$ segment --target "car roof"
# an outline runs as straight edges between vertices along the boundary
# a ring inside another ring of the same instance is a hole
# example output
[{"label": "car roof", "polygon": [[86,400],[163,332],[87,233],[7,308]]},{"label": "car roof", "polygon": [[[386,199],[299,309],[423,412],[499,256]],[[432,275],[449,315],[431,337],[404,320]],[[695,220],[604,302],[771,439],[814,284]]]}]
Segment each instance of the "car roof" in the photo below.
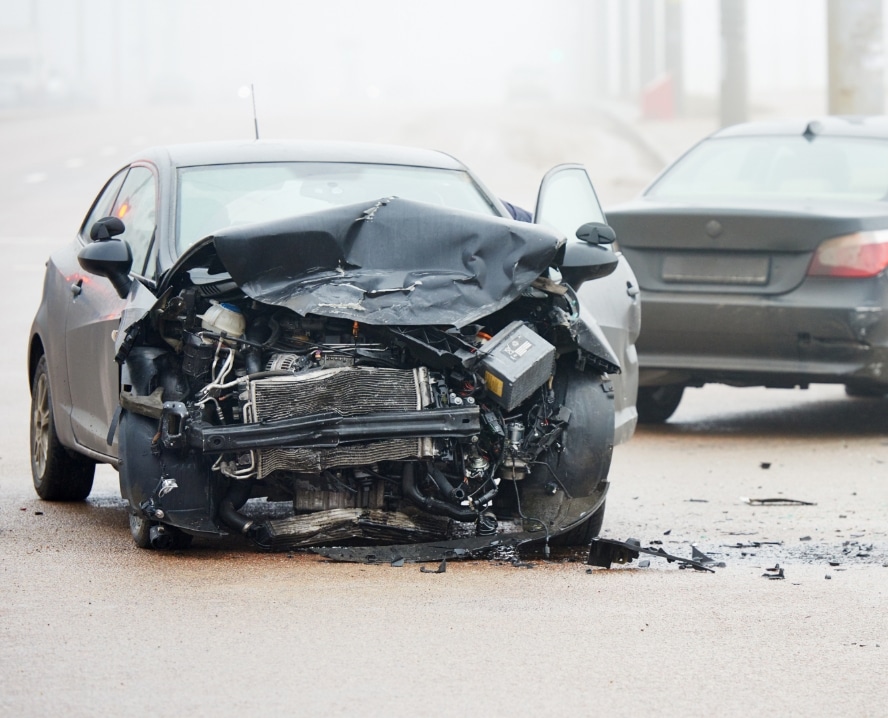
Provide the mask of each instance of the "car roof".
[{"label": "car roof", "polygon": [[161,146],[149,148],[130,160],[149,160],[175,167],[264,162],[284,162],[291,161],[314,162],[347,162],[417,166],[444,169],[467,169],[460,162],[448,154],[438,151],[401,146],[351,142],[279,140],[236,140]]},{"label": "car roof", "polygon": [[710,138],[775,135],[782,136],[803,135],[807,132],[814,136],[831,136],[888,138],[888,116],[821,116],[810,118],[801,118],[781,120],[748,122],[727,127],[712,134]]}]

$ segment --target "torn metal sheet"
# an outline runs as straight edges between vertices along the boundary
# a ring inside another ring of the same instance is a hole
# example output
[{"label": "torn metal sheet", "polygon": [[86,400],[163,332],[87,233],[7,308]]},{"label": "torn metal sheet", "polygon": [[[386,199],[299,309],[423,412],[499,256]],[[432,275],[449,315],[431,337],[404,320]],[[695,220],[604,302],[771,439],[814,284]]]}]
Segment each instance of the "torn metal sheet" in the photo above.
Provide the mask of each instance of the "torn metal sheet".
[{"label": "torn metal sheet", "polygon": [[740,497],[741,501],[749,505],[756,506],[813,506],[817,503],[794,499],[777,497],[778,498],[756,498]]},{"label": "torn metal sheet", "polygon": [[714,572],[713,569],[696,560],[676,556],[669,554],[662,549],[642,548],[638,539],[629,539],[625,542],[617,541],[612,539],[594,538],[591,544],[587,564],[604,568],[610,568],[613,563],[623,564],[628,563],[639,557],[640,553],[666,559],[670,563],[677,562],[683,566],[688,566],[701,571]]}]

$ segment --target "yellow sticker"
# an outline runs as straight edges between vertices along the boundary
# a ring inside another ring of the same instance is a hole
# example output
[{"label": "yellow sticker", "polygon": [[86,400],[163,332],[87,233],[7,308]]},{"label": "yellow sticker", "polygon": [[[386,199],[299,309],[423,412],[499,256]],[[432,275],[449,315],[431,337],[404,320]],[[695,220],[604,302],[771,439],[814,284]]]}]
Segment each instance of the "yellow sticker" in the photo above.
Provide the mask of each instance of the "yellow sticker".
[{"label": "yellow sticker", "polygon": [[491,373],[488,370],[485,374],[485,382],[488,390],[496,396],[502,397],[503,389],[504,384],[502,380]]}]

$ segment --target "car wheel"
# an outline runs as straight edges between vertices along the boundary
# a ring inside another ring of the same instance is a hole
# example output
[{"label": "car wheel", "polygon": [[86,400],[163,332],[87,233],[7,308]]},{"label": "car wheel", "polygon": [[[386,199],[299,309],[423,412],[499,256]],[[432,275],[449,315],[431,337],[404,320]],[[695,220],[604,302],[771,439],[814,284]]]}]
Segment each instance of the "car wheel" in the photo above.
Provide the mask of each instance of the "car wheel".
[{"label": "car wheel", "polygon": [[158,522],[130,513],[129,518],[130,531],[136,546],[143,549],[180,550],[186,549],[192,544],[193,536],[173,526],[162,525],[163,536],[153,544],[151,530],[154,526],[162,526]]},{"label": "car wheel", "polygon": [[55,429],[46,357],[42,356],[38,363],[32,380],[30,422],[30,447],[33,484],[37,493],[42,499],[50,501],[81,501],[87,498],[92,488],[96,462],[81,455],[68,451],[59,441]]},{"label": "car wheel", "polygon": [[845,392],[847,396],[855,398],[884,398],[888,393],[885,389],[868,386],[855,385],[851,384],[845,384]]},{"label": "car wheel", "polygon": [[651,386],[639,387],[636,406],[638,414],[638,422],[646,424],[663,423],[672,416],[679,404],[683,395],[684,385],[666,385],[664,386]]},{"label": "car wheel", "polygon": [[129,516],[129,524],[131,533],[133,540],[137,547],[144,549],[151,549],[150,530],[152,523],[149,519],[130,513]]},{"label": "car wheel", "polygon": [[552,539],[550,543],[557,546],[588,546],[600,533],[604,519],[606,503],[602,503],[601,505],[595,512],[579,525]]}]

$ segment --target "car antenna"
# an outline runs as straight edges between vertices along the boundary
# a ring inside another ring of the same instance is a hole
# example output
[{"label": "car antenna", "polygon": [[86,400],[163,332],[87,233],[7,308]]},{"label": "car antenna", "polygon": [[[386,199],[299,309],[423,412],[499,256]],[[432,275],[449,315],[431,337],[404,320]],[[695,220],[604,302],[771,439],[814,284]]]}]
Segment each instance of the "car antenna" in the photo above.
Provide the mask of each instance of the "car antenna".
[{"label": "car antenna", "polygon": [[252,103],[254,126],[255,139],[259,141],[259,135],[258,124],[255,99],[254,84],[252,82],[250,85],[250,92]]},{"label": "car antenna", "polygon": [[821,123],[815,120],[811,120],[806,127],[805,131],[803,133],[803,137],[809,142],[813,141],[817,134],[822,131],[822,127]]}]

